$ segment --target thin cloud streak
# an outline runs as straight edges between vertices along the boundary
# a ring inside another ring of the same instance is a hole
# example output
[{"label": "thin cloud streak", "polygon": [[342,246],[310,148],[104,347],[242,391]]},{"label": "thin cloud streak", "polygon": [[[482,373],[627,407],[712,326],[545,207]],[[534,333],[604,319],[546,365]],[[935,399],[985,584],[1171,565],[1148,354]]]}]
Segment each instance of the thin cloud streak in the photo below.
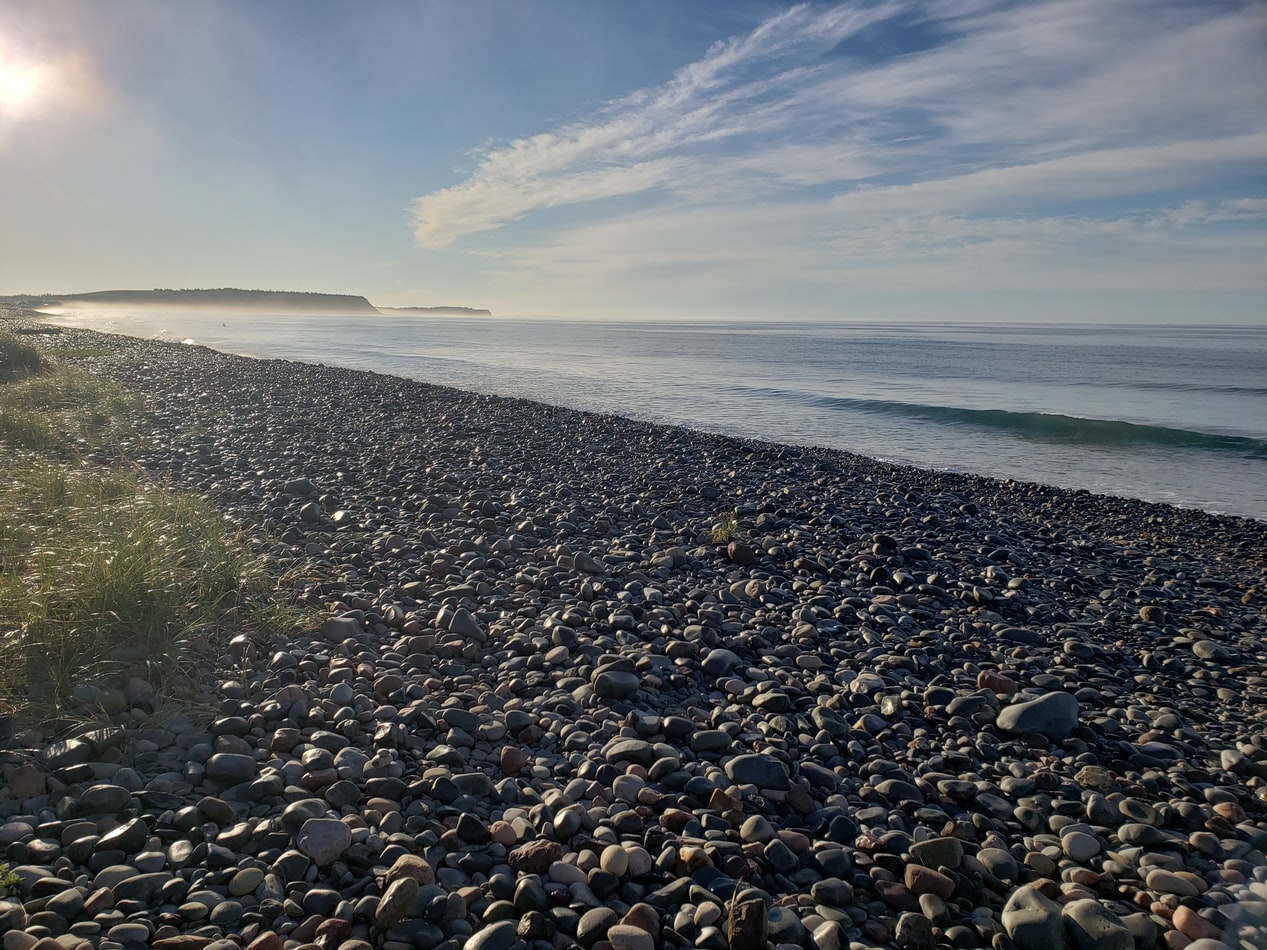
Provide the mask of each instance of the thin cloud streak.
[{"label": "thin cloud streak", "polygon": [[837,197],[832,203],[837,210],[881,214],[887,211],[945,209],[995,211],[1007,207],[1019,213],[1030,212],[1062,202],[1153,194],[1202,184],[1218,166],[1267,163],[1267,131],[1233,138],[1189,141],[1149,147],[1128,147],[1085,152],[1058,159],[982,169],[964,175],[858,191]]},{"label": "thin cloud streak", "polygon": [[[767,21],[747,37],[715,44],[701,61],[686,66],[660,89],[642,91],[604,108],[605,123],[577,125],[519,140],[485,155],[474,174],[462,184],[415,199],[412,216],[417,241],[426,248],[443,248],[462,236],[502,226],[535,210],[642,192],[673,183],[658,172],[692,163],[661,158],[684,149],[706,149],[733,138],[752,135],[786,126],[789,119],[765,100],[779,101],[778,92],[804,75],[794,64],[764,77],[745,79],[743,72],[765,61],[774,62],[803,50],[828,48],[887,16],[896,8],[888,4],[863,8],[843,7],[814,15],[803,5]],[[596,178],[604,183],[603,189],[593,186]]]}]

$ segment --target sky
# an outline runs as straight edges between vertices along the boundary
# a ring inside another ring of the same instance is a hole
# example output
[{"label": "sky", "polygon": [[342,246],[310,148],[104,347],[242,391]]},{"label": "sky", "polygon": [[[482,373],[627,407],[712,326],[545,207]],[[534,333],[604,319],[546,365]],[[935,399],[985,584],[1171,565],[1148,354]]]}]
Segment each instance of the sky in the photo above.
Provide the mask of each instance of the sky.
[{"label": "sky", "polygon": [[0,294],[223,287],[361,294],[378,306],[486,306],[499,315],[681,319],[975,320],[1267,323],[1267,5],[1258,0],[952,0],[784,3],[761,0],[417,0],[162,3],[157,0],[0,0]]}]

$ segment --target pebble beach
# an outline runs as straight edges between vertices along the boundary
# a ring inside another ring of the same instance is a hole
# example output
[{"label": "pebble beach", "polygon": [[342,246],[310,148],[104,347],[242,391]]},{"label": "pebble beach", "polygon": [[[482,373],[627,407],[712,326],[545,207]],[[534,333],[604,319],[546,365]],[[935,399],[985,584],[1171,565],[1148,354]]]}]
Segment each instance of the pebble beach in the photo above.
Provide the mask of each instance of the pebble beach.
[{"label": "pebble beach", "polygon": [[235,638],[197,656],[205,703],[176,711],[142,677],[83,684],[83,703],[108,715],[70,734],[22,733],[0,747],[0,856],[18,881],[0,901],[2,949],[255,950],[861,950],[865,948],[1254,950],[1267,944],[1267,523],[1035,485],[890,465],[847,453],[731,438],[338,368],[232,356],[199,347],[68,329],[39,338],[42,348],[145,395],[145,438],[126,448],[130,460],[156,478],[211,499],[315,620],[302,634]]}]

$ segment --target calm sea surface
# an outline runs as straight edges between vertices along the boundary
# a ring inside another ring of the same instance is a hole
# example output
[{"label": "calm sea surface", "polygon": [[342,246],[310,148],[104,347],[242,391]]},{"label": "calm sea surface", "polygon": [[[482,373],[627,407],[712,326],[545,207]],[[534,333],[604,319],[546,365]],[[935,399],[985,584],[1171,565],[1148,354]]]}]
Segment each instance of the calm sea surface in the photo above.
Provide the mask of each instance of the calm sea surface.
[{"label": "calm sea surface", "polygon": [[834,447],[917,466],[1041,482],[1267,520],[1267,327],[1108,327],[1074,326],[624,322],[444,317],[255,316],[151,312],[140,315],[92,313],[57,320],[137,336],[192,340],[227,352],[331,364],[398,375],[454,387],[788,443]]}]

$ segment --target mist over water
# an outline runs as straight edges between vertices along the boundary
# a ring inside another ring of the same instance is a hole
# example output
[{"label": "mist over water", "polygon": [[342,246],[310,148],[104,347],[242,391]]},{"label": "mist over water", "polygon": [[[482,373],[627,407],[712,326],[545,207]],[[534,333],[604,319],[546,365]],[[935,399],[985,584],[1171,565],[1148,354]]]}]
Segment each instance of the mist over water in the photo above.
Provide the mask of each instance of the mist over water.
[{"label": "mist over water", "polygon": [[88,313],[55,321],[140,336],[190,340],[229,352],[354,367],[477,391],[788,443],[833,447],[898,462],[1085,489],[1267,520],[1267,328],[946,325],[888,326],[859,324],[599,322],[415,316],[358,317],[148,312]]}]

